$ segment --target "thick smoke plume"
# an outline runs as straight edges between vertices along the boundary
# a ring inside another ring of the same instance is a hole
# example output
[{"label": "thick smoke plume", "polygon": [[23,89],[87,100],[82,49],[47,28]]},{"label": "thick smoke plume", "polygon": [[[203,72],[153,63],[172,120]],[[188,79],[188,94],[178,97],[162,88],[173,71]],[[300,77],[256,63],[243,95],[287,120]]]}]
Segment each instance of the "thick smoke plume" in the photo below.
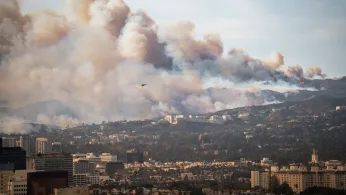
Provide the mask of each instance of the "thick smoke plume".
[{"label": "thick smoke plume", "polygon": [[[241,106],[268,103],[265,97],[252,95],[254,88],[238,88],[237,84],[270,81],[274,82],[297,83],[302,79],[327,76],[318,68],[312,68],[305,71],[299,66],[289,67],[286,71],[284,65],[284,56],[277,52],[264,59],[253,58],[241,49],[233,49],[226,53],[220,36],[215,34],[205,35],[203,39],[195,39],[194,26],[191,22],[185,21],[163,27],[158,26],[152,18],[142,11],[134,12],[121,0],[67,0],[65,14],[45,10],[23,15],[17,0],[0,0],[0,99],[8,100],[14,109],[44,101],[57,100],[68,106],[72,111],[48,115],[44,112],[40,113],[34,112],[30,120],[50,124],[65,126],[76,125],[79,121],[98,122],[105,120],[141,119],[159,116],[169,113],[202,113]],[[216,79],[220,85],[215,85]]]}]

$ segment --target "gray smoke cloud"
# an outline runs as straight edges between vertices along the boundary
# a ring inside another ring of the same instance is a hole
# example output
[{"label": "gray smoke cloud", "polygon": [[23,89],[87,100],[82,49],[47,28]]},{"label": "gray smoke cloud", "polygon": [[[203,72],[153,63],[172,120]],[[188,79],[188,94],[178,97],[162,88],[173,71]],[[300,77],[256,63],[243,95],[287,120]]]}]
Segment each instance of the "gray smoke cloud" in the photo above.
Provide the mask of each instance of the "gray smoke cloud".
[{"label": "gray smoke cloud", "polygon": [[[142,11],[134,12],[121,0],[67,0],[64,14],[46,10],[23,15],[18,2],[14,0],[0,0],[0,99],[9,100],[12,108],[19,108],[44,101],[57,100],[72,109],[74,113],[52,114],[33,112],[31,119],[41,123],[66,127],[75,125],[81,122],[99,122],[103,120],[143,119],[171,113],[203,113],[242,106],[268,104],[264,96],[250,94],[261,89],[257,83],[255,88],[249,87],[239,88],[236,84],[269,81],[297,82],[301,78],[326,77],[319,68],[308,69],[305,74],[302,68],[298,66],[284,69],[284,56],[277,52],[264,59],[253,58],[241,49],[232,49],[225,55],[220,35],[212,34],[205,35],[203,39],[195,39],[194,26],[191,22],[185,21],[163,27],[158,26],[152,18]],[[214,84],[216,80],[225,87],[221,88]]]}]

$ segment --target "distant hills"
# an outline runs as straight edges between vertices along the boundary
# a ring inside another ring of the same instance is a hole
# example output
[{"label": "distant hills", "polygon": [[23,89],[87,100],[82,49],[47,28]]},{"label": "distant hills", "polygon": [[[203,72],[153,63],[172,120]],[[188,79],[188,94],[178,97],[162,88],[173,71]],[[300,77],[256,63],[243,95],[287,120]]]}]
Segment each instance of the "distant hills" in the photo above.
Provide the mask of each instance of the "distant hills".
[{"label": "distant hills", "polygon": [[335,97],[325,95],[313,96],[307,99],[299,101],[287,101],[282,103],[266,105],[258,106],[244,107],[220,111],[213,113],[207,115],[218,115],[220,116],[225,115],[229,115],[235,118],[240,115],[248,114],[248,118],[247,120],[251,122],[262,123],[286,120],[291,117],[293,118],[299,116],[311,116],[318,115],[324,112],[328,112],[336,109],[336,106],[346,106],[346,97]]}]

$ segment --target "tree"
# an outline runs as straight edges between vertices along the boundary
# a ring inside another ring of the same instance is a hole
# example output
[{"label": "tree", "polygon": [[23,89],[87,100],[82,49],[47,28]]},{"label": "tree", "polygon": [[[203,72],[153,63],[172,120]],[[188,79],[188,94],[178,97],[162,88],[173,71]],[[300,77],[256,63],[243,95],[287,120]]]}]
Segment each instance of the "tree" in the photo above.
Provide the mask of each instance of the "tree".
[{"label": "tree", "polygon": [[285,183],[281,184],[278,188],[275,189],[273,193],[276,194],[282,194],[289,195],[293,195],[294,193],[292,189],[287,183]]},{"label": "tree", "polygon": [[203,195],[202,189],[200,188],[193,188],[190,193],[190,195]]},{"label": "tree", "polygon": [[271,178],[271,188],[269,190],[274,193],[276,190],[277,189],[278,189],[280,185],[278,180],[277,177],[273,176]]},{"label": "tree", "polygon": [[139,194],[137,195],[142,194],[144,193],[144,189],[142,188],[136,188],[135,193],[137,194],[135,195]]}]

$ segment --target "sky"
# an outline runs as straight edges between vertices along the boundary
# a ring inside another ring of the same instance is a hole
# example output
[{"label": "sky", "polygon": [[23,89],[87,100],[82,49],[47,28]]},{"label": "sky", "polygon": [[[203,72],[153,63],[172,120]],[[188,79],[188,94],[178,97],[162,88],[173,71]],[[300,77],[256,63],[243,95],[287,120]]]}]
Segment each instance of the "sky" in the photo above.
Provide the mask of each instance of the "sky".
[{"label": "sky", "polygon": [[[176,0],[172,1],[164,0],[124,0],[133,11],[140,10],[144,10],[161,26],[178,21],[190,21],[194,23],[196,28],[196,36],[201,36],[206,33],[219,33],[222,38],[226,52],[233,48],[242,48],[252,56],[261,58],[267,56],[273,52],[280,51],[285,57],[285,66],[300,65],[304,67],[315,66],[319,66],[330,76],[346,76],[346,64],[344,58],[346,51],[346,0],[340,0],[229,0],[219,0],[215,1],[209,0]],[[22,0],[23,8],[23,12],[30,12],[35,10],[48,8],[59,11],[64,10],[64,0]]]}]

